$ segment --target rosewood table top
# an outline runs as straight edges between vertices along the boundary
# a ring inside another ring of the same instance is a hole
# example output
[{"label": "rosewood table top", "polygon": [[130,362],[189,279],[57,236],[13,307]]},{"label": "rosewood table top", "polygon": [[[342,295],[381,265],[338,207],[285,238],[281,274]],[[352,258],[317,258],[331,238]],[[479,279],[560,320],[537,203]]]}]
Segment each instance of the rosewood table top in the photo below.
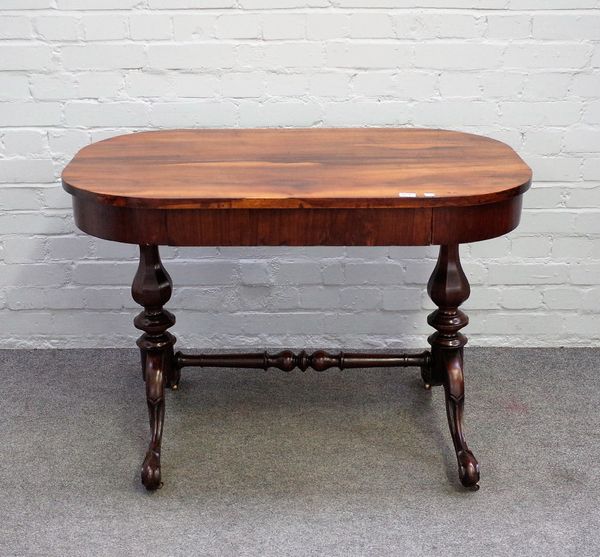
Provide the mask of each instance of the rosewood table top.
[{"label": "rosewood table top", "polygon": [[[183,130],[136,133],[105,140],[83,148],[63,171],[63,187],[76,198],[76,217],[80,228],[100,237],[124,242],[189,245],[420,245],[475,241],[504,234],[517,226],[521,196],[531,183],[531,170],[508,145],[482,136],[442,130],[386,129],[281,129]],[[118,221],[138,222],[137,230],[119,228]],[[153,222],[153,227],[144,226],[146,218]],[[225,211],[216,218],[214,211]]]},{"label": "rosewood table top", "polygon": [[[406,129],[259,129],[255,130],[181,130],[137,133],[105,140],[82,149],[63,171],[63,186],[73,197],[75,221],[80,230],[104,239],[140,244],[140,261],[132,286],[132,297],[144,308],[133,322],[143,333],[138,341],[149,416],[151,437],[141,470],[142,483],[151,491],[161,486],[161,446],[165,409],[165,388],[178,389],[182,367],[225,367],[325,371],[330,368],[419,367],[425,388],[443,384],[448,422],[458,465],[458,476],[463,486],[477,490],[480,476],[479,464],[466,443],[463,428],[464,388],[463,349],[468,339],[460,332],[469,322],[460,306],[470,295],[470,285],[460,263],[459,244],[497,237],[514,229],[520,221],[523,194],[531,184],[532,172],[510,147],[492,139],[469,134],[438,130]],[[426,290],[437,308],[427,319],[434,331],[427,340],[432,349],[419,353],[311,352],[278,352],[187,354],[173,351],[176,339],[169,331],[176,317],[164,307],[172,295],[172,281],[159,256],[159,246],[348,245],[423,245],[440,244],[439,256]]]}]

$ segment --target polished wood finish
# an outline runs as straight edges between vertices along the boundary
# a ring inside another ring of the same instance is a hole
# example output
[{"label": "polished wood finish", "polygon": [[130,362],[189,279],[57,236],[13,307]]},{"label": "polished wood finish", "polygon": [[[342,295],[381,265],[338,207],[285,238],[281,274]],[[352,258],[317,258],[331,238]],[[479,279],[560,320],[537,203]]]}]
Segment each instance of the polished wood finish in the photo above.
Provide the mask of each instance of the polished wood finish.
[{"label": "polished wood finish", "polygon": [[[457,132],[411,129],[355,129],[263,130],[183,130],[139,133],[109,139],[81,149],[62,174],[64,188],[73,195],[75,222],[81,230],[101,238],[140,245],[140,263],[132,287],[133,298],[145,309],[135,318],[135,326],[144,332],[139,341],[152,435],[142,468],[142,481],[149,491],[161,486],[160,464],[165,385],[177,389],[182,367],[228,367],[291,370],[419,366],[425,386],[444,385],[447,415],[462,484],[476,490],[479,479],[479,464],[465,442],[463,430],[464,388],[463,349],[467,339],[460,331],[469,321],[459,307],[469,297],[469,285],[459,260],[459,244],[497,237],[514,229],[520,221],[523,194],[531,184],[531,171],[510,147],[488,138]],[[175,337],[167,330],[175,324],[175,317],[164,308],[171,295],[172,282],[160,259],[158,245],[195,246],[428,245],[441,245],[438,261],[428,285],[428,293],[438,308],[427,321],[437,331],[428,338],[432,350],[417,354],[376,354],[357,352],[269,352],[190,355],[174,351]]]},{"label": "polished wood finish", "polygon": [[148,243],[177,246],[289,246],[416,245],[429,245],[431,232],[431,209],[402,209],[400,215],[398,210],[388,209],[300,209],[248,210],[244,209],[198,210],[170,210],[166,212],[96,205],[92,202],[75,198],[74,203],[75,222],[79,228],[97,237],[128,243]]},{"label": "polished wood finish", "polygon": [[[523,193],[530,185],[531,171],[515,152],[503,143],[485,137],[452,131],[421,129],[368,129],[295,129],[183,130],[138,133],[108,139],[83,148],[63,171],[63,184],[70,193],[110,205],[143,208],[276,209],[287,208],[393,208],[477,205],[497,202]],[[415,194],[414,198],[399,194]]]},{"label": "polished wood finish", "polygon": [[267,351],[256,353],[229,353],[223,354],[213,353],[209,354],[189,355],[178,352],[175,356],[176,365],[180,368],[190,366],[195,367],[264,369],[275,368],[285,372],[290,372],[297,368],[304,372],[310,368],[318,372],[322,372],[332,368],[344,369],[394,367],[414,367],[428,368],[430,364],[430,353],[427,351],[416,354],[385,354],[342,352],[335,354],[320,350],[310,354],[303,350],[297,354],[289,350],[285,350],[271,355]]},{"label": "polished wood finish", "polygon": [[144,332],[137,342],[140,349],[144,378],[146,385],[146,393],[151,433],[151,438],[141,471],[142,482],[148,490],[154,490],[161,486],[160,457],[165,408],[164,387],[168,385],[176,388],[179,380],[179,369],[174,364],[174,356],[173,347],[177,339],[167,330],[175,324],[175,316],[163,308],[170,298],[172,291],[172,281],[162,264],[157,246],[140,245],[140,263],[132,285],[132,294],[135,301],[145,308],[134,320],[135,327]]},{"label": "polished wood finish", "polygon": [[468,339],[459,331],[468,324],[468,317],[458,308],[470,296],[470,287],[460,262],[458,244],[441,246],[437,263],[429,281],[427,290],[431,299],[439,307],[428,316],[428,323],[437,330],[428,339],[431,346],[431,366],[423,375],[426,384],[443,384],[445,392],[447,416],[458,463],[460,481],[466,487],[477,489],[480,475],[478,462],[468,447],[464,437],[463,428],[464,390],[463,361],[463,349]]}]

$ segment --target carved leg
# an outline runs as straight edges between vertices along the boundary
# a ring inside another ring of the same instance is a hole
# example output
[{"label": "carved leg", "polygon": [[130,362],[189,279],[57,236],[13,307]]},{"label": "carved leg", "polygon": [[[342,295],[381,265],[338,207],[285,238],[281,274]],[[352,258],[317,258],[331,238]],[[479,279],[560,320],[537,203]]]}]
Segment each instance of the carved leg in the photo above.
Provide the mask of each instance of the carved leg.
[{"label": "carved leg", "polygon": [[428,323],[437,330],[428,339],[431,346],[431,364],[429,372],[424,374],[424,381],[431,385],[444,385],[448,422],[456,454],[460,481],[466,487],[478,489],[479,473],[479,466],[475,457],[468,447],[463,434],[464,383],[463,368],[463,349],[468,339],[458,331],[468,324],[468,317],[457,308],[469,297],[470,290],[469,284],[460,263],[458,245],[441,246],[437,263],[428,284],[428,294],[438,308],[428,316]]},{"label": "carved leg", "polygon": [[157,245],[140,245],[140,263],[133,282],[132,293],[134,300],[145,308],[135,319],[134,323],[136,327],[144,332],[137,342],[140,349],[145,381],[151,433],[151,439],[141,471],[142,482],[148,490],[154,490],[161,486],[160,455],[164,415],[164,386],[174,381],[174,366],[173,346],[176,340],[168,330],[175,322],[175,317],[168,311],[163,308],[170,298],[172,290],[172,281],[161,263]]}]

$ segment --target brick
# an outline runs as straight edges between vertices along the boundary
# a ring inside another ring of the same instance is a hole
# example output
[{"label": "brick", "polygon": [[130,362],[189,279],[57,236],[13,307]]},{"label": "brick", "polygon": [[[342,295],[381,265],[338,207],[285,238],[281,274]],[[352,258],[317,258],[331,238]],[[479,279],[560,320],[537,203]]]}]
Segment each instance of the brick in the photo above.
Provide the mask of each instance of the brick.
[{"label": "brick", "polygon": [[[310,80],[312,94],[320,94],[312,89],[313,83],[318,85],[321,81],[321,76],[307,76],[303,74],[289,74],[267,73],[265,79],[266,90],[273,96],[301,96],[306,94],[309,89],[309,82]],[[326,78],[334,74],[326,74]]]},{"label": "brick", "polygon": [[196,286],[200,276],[202,286],[221,285],[228,285],[238,283],[240,278],[239,261],[223,261],[217,260],[213,261],[205,260],[189,262],[172,261],[169,265],[169,271],[175,283],[183,286],[190,285]]},{"label": "brick", "polygon": [[531,35],[531,18],[529,15],[513,14],[504,14],[491,14],[487,15],[487,26],[486,37],[493,39],[507,39],[511,40],[522,39],[528,39]]},{"label": "brick", "polygon": [[77,83],[75,77],[71,75],[65,74],[47,75],[49,74],[40,74],[31,76],[31,90],[34,98],[42,100],[62,100],[67,98],[71,98],[77,95]]},{"label": "brick", "polygon": [[299,300],[301,308],[307,310],[313,309],[318,310],[323,310],[339,308],[340,306],[340,293],[339,288],[327,286],[304,286],[299,289]]},{"label": "brick", "polygon": [[27,98],[30,96],[28,79],[26,75],[12,74],[7,73],[2,75],[0,72],[0,100],[9,99],[17,99],[22,100]]},{"label": "brick", "polygon": [[543,302],[549,310],[576,310],[582,308],[582,300],[581,289],[574,287],[555,287],[542,290]]},{"label": "brick", "polygon": [[382,309],[392,311],[417,310],[421,310],[422,304],[423,288],[393,287],[385,287],[382,292]]},{"label": "brick", "polygon": [[565,151],[575,153],[600,153],[600,131],[597,127],[579,126],[574,126],[565,131],[564,138]]},{"label": "brick", "polygon": [[478,242],[470,244],[470,256],[473,258],[481,258],[485,261],[494,258],[502,258],[507,256],[511,253],[510,246],[510,240],[506,237],[501,237],[485,241],[486,242]]},{"label": "brick", "polygon": [[174,94],[178,97],[195,97],[199,98],[206,97],[213,97],[217,95],[219,91],[220,85],[219,79],[215,76],[206,74],[199,72],[200,73],[180,74],[171,75],[171,78],[174,90]]},{"label": "brick", "polygon": [[316,125],[323,120],[323,114],[322,107],[318,104],[314,102],[306,102],[290,99],[285,102],[272,102],[257,103],[257,101],[250,101],[240,102],[239,109],[239,125],[242,127],[264,127],[264,122],[268,120],[270,126],[311,127]]},{"label": "brick", "polygon": [[[395,75],[395,71],[363,71],[355,73],[352,77],[352,89],[355,94],[363,96],[376,96],[380,95],[391,96],[394,94],[396,84],[394,80]],[[332,74],[332,77],[347,77],[342,74]],[[338,97],[343,95],[334,95]],[[346,87],[347,90],[347,82]]]},{"label": "brick", "polygon": [[21,184],[15,187],[3,187],[0,191],[0,210],[9,208],[14,211],[21,210],[39,210],[41,205],[41,197],[39,193],[37,184],[29,187],[25,187]]},{"label": "brick", "polygon": [[531,237],[527,237],[513,238],[511,242],[511,250],[506,253],[515,258],[523,258],[527,259],[534,258],[545,258],[550,256],[552,241],[550,237],[544,236],[533,236]]},{"label": "brick", "polygon": [[66,46],[61,48],[62,59],[64,66],[68,69],[75,70],[98,69],[127,69],[140,68],[144,66],[146,61],[144,47],[140,45],[100,44],[88,44],[84,46]]},{"label": "brick", "polygon": [[265,80],[263,72],[250,72],[246,73],[228,73],[224,75],[221,82],[222,94],[227,97],[235,98],[260,97],[264,95],[265,91]]},{"label": "brick", "polygon": [[[537,155],[559,155],[563,149],[564,133],[564,129],[550,128],[544,127],[540,129],[529,129],[525,132],[523,145],[527,152],[534,153]],[[528,199],[529,203],[532,200]]]},{"label": "brick", "polygon": [[74,236],[58,237],[49,237],[46,242],[49,260],[66,261],[77,261],[86,258],[90,252],[90,239],[85,236]]},{"label": "brick", "polygon": [[583,171],[583,180],[600,180],[600,157],[598,158],[584,160]]},{"label": "brick", "polygon": [[307,15],[307,29],[306,33],[309,40],[314,40],[335,39],[347,37],[349,33],[349,16],[344,14],[330,13],[322,13],[314,12]]},{"label": "brick", "polygon": [[67,125],[78,127],[134,126],[143,126],[148,124],[150,120],[148,105],[138,102],[118,102],[102,103],[83,101],[69,101],[65,107],[65,118]]},{"label": "brick", "polygon": [[422,126],[432,126],[451,127],[457,123],[457,114],[460,114],[460,125],[477,125],[483,121],[490,122],[494,122],[498,120],[498,109],[496,104],[488,101],[463,101],[455,100],[443,102],[416,102],[412,110],[412,117],[415,124]]},{"label": "brick", "polygon": [[566,207],[595,208],[600,207],[600,187],[588,188],[583,188],[579,186],[569,192],[568,198],[566,202]]},{"label": "brick", "polygon": [[52,187],[45,187],[42,191],[43,204],[44,208],[55,209],[70,209],[72,206],[72,197],[60,186],[56,186]]},{"label": "brick", "polygon": [[524,102],[509,101],[500,103],[500,108],[503,120],[506,124],[517,125],[530,125],[539,126],[543,125],[566,126],[571,125],[579,121],[581,117],[581,108],[580,103],[570,101],[548,102],[534,102],[530,103]]},{"label": "brick", "polygon": [[131,97],[156,97],[161,98],[169,95],[171,91],[171,86],[168,75],[161,73],[156,74],[136,71],[128,73],[125,82],[125,89]]},{"label": "brick", "polygon": [[[173,37],[172,24],[171,16],[160,14],[137,14],[129,16],[129,28],[131,38],[135,40],[154,40],[169,39]],[[181,36],[177,35],[178,39]]]},{"label": "brick", "polygon": [[219,17],[216,22],[216,35],[218,38],[231,39],[253,39],[260,38],[260,25],[261,21],[259,16],[255,14],[227,14]]},{"label": "brick", "polygon": [[523,99],[538,101],[545,99],[553,99],[562,100],[568,96],[569,87],[573,76],[569,73],[547,72],[535,73],[529,74],[523,88]]},{"label": "brick", "polygon": [[522,93],[525,87],[527,75],[518,71],[511,71],[503,69],[499,71],[481,72],[480,76],[483,98],[499,97],[497,98],[510,98],[519,97]]},{"label": "brick", "polygon": [[577,285],[592,285],[597,284],[598,273],[600,272],[600,263],[589,264],[585,262],[577,262],[569,266],[569,277],[572,284]]},{"label": "brick", "polygon": [[410,65],[413,57],[414,47],[409,45],[399,45],[396,43],[385,44],[381,43],[376,44],[364,43],[358,44],[349,43],[333,42],[327,44],[327,60],[328,64],[334,67],[347,68],[394,68],[400,66]]},{"label": "brick", "polygon": [[199,101],[195,102],[180,102],[154,103],[151,107],[151,117],[150,121],[153,126],[165,127],[217,127],[232,126],[236,124],[237,107],[230,102],[222,101]]},{"label": "brick", "polygon": [[482,37],[486,28],[486,18],[481,16],[454,14],[438,14],[432,13],[420,14],[402,13],[394,17],[394,28],[399,39],[437,39],[458,38],[465,39]]},{"label": "brick", "polygon": [[124,82],[123,73],[108,71],[95,71],[88,73],[78,73],[78,80],[79,80],[77,97],[82,98],[96,99],[107,98],[115,98],[119,96]]},{"label": "brick", "polygon": [[206,68],[230,68],[234,66],[235,56],[235,46],[227,44],[213,44],[206,43],[202,44],[188,44],[166,45],[153,44],[148,47],[148,51],[149,65],[154,69],[183,69]]},{"label": "brick", "polygon": [[262,261],[257,261],[259,262],[241,260],[240,263],[241,283],[245,285],[271,285],[273,282],[273,278],[270,266],[269,266],[268,262]]},{"label": "brick", "polygon": [[348,97],[351,91],[350,80],[350,75],[343,73],[320,73],[309,76],[309,90],[311,94],[324,97],[330,97],[343,98]]},{"label": "brick", "polygon": [[586,70],[588,71],[583,71],[572,76],[572,81],[569,90],[569,94],[584,97],[594,97],[597,93],[600,87],[600,71],[594,71]]},{"label": "brick", "polygon": [[9,236],[4,239],[4,263],[31,263],[43,261],[45,256],[45,246],[44,239],[40,237]]},{"label": "brick", "polygon": [[52,130],[48,132],[48,140],[50,148],[56,155],[65,159],[73,157],[77,151],[90,143],[90,136],[88,132],[84,130]]},{"label": "brick", "polygon": [[267,69],[282,68],[286,69],[293,68],[320,68],[324,65],[325,59],[322,45],[309,42],[288,42],[290,43],[272,44],[268,43],[262,48],[264,56],[259,67],[263,67]]},{"label": "brick", "polygon": [[295,14],[273,13],[262,17],[262,35],[264,39],[269,40],[286,39],[284,40],[297,39],[304,39],[306,35],[306,16],[302,14]]},{"label": "brick", "polygon": [[60,286],[66,282],[68,274],[68,266],[64,264],[49,264],[45,263],[33,264],[27,264],[22,263],[13,265],[7,264],[0,264],[0,286],[9,286],[17,284],[21,286],[41,286],[45,287]]},{"label": "brick", "polygon": [[39,16],[34,19],[34,26],[39,36],[46,40],[53,41],[75,41],[79,39],[80,33],[80,22],[79,18],[73,16],[61,15],[57,16],[53,15],[51,16]]},{"label": "brick", "polygon": [[596,100],[589,103],[584,112],[584,121],[589,124],[600,124],[600,100]]},{"label": "brick", "polygon": [[[64,287],[58,288],[40,288],[30,287],[24,288],[21,287],[8,289],[7,298],[7,306],[14,311],[23,310],[73,309],[83,309],[86,307],[82,290],[75,288]],[[112,309],[116,306],[113,304]]]},{"label": "brick", "polygon": [[440,41],[435,43],[424,43],[415,45],[415,66],[419,68],[450,70],[469,70],[497,68],[501,65],[503,49],[499,45],[481,44],[464,44]]},{"label": "brick", "polygon": [[216,27],[217,15],[198,13],[187,13],[184,15],[173,15],[173,34],[175,39],[179,41],[186,41],[195,40],[202,41],[216,37]]},{"label": "brick", "polygon": [[0,234],[62,234],[71,232],[71,222],[64,217],[52,215],[44,215],[37,212],[33,213],[22,213],[4,214],[0,213]]},{"label": "brick", "polygon": [[527,162],[533,170],[535,176],[537,180],[549,182],[558,182],[575,181],[581,178],[583,162],[581,159],[574,156],[554,156],[546,157],[542,156],[526,155]]},{"label": "brick", "polygon": [[398,284],[403,282],[405,271],[403,266],[395,262],[369,263],[347,263],[344,270],[345,284],[370,285],[374,276],[378,276],[378,284]]},{"label": "brick", "polygon": [[524,310],[525,309],[539,309],[542,305],[542,296],[540,292],[530,287],[524,287],[522,288],[508,288],[504,290],[502,297],[501,306],[506,309]]},{"label": "brick", "polygon": [[465,98],[469,97],[474,98],[483,98],[480,76],[476,74],[465,74],[465,72],[445,72],[440,76],[439,87],[441,95],[445,98],[456,97]]},{"label": "brick", "polygon": [[582,260],[591,257],[593,253],[593,241],[586,237],[581,236],[579,237],[569,237],[555,238],[552,245],[552,257],[555,259],[559,258],[570,259],[575,259]]},{"label": "brick", "polygon": [[29,18],[22,16],[0,16],[0,39],[25,39],[30,38],[33,33],[33,29]]},{"label": "brick", "polygon": [[38,155],[46,151],[48,147],[47,135],[46,132],[38,130],[27,130],[17,129],[7,132],[4,136],[4,151],[5,155],[12,156],[17,155],[24,156],[33,154]]},{"label": "brick", "polygon": [[596,14],[590,14],[580,15],[565,13],[558,14],[536,14],[533,18],[533,39],[540,39],[574,40],[572,38],[583,39],[596,40],[600,39],[600,16]]},{"label": "brick", "polygon": [[95,14],[82,17],[82,22],[84,33],[84,37],[86,41],[91,41],[122,40],[127,39],[129,34],[128,27],[128,19],[123,15],[106,15]]},{"label": "brick", "polygon": [[348,35],[351,38],[391,38],[395,36],[393,24],[393,19],[389,14],[381,13],[363,13],[350,15]]},{"label": "brick", "polygon": [[590,47],[584,44],[570,43],[557,43],[553,44],[509,44],[504,53],[504,63],[507,68],[551,68],[555,70],[559,68],[570,69],[568,68],[576,69],[584,67],[590,55]]},{"label": "brick", "polygon": [[54,180],[54,167],[51,160],[41,159],[8,159],[6,160],[0,160],[0,183],[37,183],[50,182]]},{"label": "brick", "polygon": [[4,44],[0,44],[0,70],[46,70],[52,68],[51,50],[47,45],[19,45],[19,46]]},{"label": "brick", "polygon": [[410,108],[407,102],[381,102],[376,101],[363,101],[339,102],[324,104],[324,113],[323,120],[327,125],[336,126],[349,126],[353,125],[366,126],[377,126],[406,125],[410,120],[409,114]]},{"label": "brick", "polygon": [[488,267],[488,282],[493,285],[500,284],[512,285],[513,284],[523,285],[542,284],[561,284],[566,282],[569,269],[568,265],[553,263],[548,263],[534,264],[524,263],[522,264],[490,264]]}]

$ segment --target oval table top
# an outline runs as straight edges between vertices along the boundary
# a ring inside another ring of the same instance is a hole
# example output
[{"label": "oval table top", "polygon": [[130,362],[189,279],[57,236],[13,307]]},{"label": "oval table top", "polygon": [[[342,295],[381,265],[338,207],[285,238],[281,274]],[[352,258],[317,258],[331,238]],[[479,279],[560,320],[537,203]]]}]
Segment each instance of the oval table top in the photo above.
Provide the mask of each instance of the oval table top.
[{"label": "oval table top", "polygon": [[105,204],[124,207],[172,209],[199,208],[281,209],[288,208],[370,208],[439,207],[476,205],[501,201],[521,194],[529,187],[532,175],[530,169],[510,147],[490,138],[452,131],[404,128],[314,129],[253,129],[171,130],[135,133],[112,138],[83,147],[62,173],[63,186],[70,194]]}]

